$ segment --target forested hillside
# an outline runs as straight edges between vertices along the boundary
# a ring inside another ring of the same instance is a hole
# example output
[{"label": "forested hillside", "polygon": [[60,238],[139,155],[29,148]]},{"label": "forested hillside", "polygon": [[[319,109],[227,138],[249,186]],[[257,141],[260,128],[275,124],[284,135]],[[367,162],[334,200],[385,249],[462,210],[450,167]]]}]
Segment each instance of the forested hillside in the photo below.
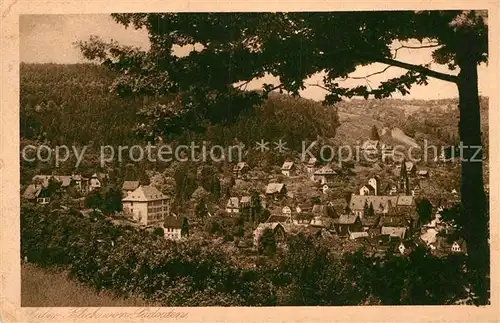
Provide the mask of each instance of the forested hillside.
[{"label": "forested hillside", "polygon": [[[117,97],[108,90],[113,81],[113,75],[100,66],[86,64],[66,65],[44,64],[21,64],[21,134],[22,138],[49,142],[53,144],[74,144],[87,145],[91,144],[102,145],[134,144],[141,139],[134,131],[141,119],[138,113],[143,108],[143,101]],[[217,144],[230,145],[236,137],[241,142],[252,143],[263,138],[275,140],[280,138],[299,151],[303,139],[315,140],[317,135],[334,137],[338,122],[336,110],[310,100],[293,98],[273,93],[263,105],[247,112],[239,117],[232,125],[222,124],[207,127],[205,133],[197,134],[185,132],[176,140],[203,140]]]}]

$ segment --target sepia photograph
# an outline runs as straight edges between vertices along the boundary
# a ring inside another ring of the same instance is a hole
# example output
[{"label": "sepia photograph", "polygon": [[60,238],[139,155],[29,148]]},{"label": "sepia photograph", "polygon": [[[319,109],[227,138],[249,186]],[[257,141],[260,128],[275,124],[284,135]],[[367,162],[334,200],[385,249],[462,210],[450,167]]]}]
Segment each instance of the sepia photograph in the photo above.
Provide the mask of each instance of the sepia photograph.
[{"label": "sepia photograph", "polygon": [[429,10],[280,12],[135,12],[106,14],[23,14],[19,16],[19,121],[20,281],[20,307],[72,307],[75,317],[102,318],[85,307],[170,307],[163,318],[183,319],[183,307],[259,307],[429,305],[460,305],[473,307],[490,305],[489,99],[492,94],[488,61],[488,10]]}]

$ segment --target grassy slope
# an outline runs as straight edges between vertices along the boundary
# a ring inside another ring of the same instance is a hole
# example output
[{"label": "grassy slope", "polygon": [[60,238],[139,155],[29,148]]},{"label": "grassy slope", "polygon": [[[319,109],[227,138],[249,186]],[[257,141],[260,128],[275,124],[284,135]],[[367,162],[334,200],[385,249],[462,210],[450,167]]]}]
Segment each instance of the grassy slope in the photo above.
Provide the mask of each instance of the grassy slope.
[{"label": "grassy slope", "polygon": [[118,298],[107,292],[98,293],[88,287],[67,278],[64,273],[42,268],[32,264],[22,264],[21,269],[21,307],[91,307],[100,306],[115,307],[138,306],[148,306],[145,302],[140,300],[126,299]]}]

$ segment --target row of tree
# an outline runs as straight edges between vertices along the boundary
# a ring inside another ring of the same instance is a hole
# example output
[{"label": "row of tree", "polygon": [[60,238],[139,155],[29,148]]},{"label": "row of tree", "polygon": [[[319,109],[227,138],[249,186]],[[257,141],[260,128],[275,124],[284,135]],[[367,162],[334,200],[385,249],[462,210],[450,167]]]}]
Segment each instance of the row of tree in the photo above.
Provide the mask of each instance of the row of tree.
[{"label": "row of tree", "polygon": [[361,252],[340,256],[335,254],[324,240],[301,234],[288,236],[286,251],[278,251],[271,241],[265,244],[264,256],[259,257],[249,267],[235,260],[235,250],[225,248],[208,240],[191,238],[182,242],[167,241],[156,233],[124,226],[115,226],[100,217],[87,217],[78,212],[60,211],[26,205],[21,206],[21,256],[44,267],[59,266],[66,269],[71,276],[98,290],[109,290],[123,296],[139,297],[161,306],[318,306],[378,304],[392,305],[403,304],[450,304],[467,297],[467,280],[463,271],[464,259],[460,257],[434,258],[424,249],[417,249],[408,258],[389,254],[385,260],[366,256]]}]

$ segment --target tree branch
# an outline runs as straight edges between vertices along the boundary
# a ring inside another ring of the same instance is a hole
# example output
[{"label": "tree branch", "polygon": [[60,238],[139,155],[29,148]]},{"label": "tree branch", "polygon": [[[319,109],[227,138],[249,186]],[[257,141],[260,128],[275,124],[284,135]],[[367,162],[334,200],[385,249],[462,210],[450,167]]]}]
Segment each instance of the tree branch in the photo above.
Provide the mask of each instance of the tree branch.
[{"label": "tree branch", "polygon": [[365,54],[361,54],[361,55],[373,61],[406,69],[415,71],[431,77],[454,83],[458,83],[458,77],[453,75],[439,72],[430,69],[423,66],[407,63],[396,60],[383,57],[373,57]]},{"label": "tree branch", "polygon": [[380,71],[369,74],[365,76],[361,76],[357,77],[353,76],[349,77],[346,78],[353,79],[363,79],[365,80],[370,77],[376,75],[381,74],[388,70],[393,65],[388,65],[387,67]]},{"label": "tree branch", "polygon": [[396,47],[394,57],[395,59],[399,50],[404,48],[407,49],[418,49],[433,48],[442,46],[442,44],[429,44],[427,45],[416,46],[400,45],[397,49]]}]

